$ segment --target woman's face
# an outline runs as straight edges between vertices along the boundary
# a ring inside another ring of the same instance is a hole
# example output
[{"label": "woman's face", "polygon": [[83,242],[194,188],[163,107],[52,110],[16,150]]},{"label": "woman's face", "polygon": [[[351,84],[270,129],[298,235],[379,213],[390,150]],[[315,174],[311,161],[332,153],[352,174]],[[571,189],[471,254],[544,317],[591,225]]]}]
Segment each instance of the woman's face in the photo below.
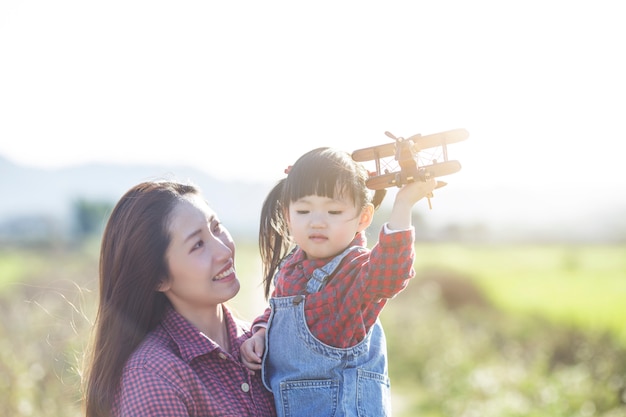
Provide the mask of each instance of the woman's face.
[{"label": "woman's face", "polygon": [[191,314],[207,307],[211,308],[231,299],[238,293],[240,286],[234,267],[235,246],[231,236],[208,205],[200,196],[189,194],[177,204],[170,215],[169,230],[171,240],[165,254],[170,276],[165,278],[159,288],[168,298],[178,312]]}]

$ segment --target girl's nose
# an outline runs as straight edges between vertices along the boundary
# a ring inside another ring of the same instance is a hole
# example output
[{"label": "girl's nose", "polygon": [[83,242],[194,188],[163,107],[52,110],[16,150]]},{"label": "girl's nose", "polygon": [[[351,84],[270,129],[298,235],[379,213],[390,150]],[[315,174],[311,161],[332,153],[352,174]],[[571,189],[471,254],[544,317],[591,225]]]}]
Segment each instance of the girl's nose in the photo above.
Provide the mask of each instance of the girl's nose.
[{"label": "girl's nose", "polygon": [[323,213],[313,213],[311,217],[311,222],[310,220],[311,227],[322,228],[320,227],[325,227],[327,223],[326,215]]}]

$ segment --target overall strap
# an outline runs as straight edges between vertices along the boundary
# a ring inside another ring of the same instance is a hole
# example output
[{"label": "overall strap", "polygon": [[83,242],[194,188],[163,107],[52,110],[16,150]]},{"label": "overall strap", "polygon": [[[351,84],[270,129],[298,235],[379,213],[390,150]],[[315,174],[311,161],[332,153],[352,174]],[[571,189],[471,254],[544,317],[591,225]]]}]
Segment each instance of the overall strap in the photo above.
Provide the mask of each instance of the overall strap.
[{"label": "overall strap", "polygon": [[310,294],[320,291],[326,283],[328,279],[334,272],[336,270],[340,263],[347,254],[354,250],[365,249],[361,246],[353,246],[347,248],[341,253],[334,257],[333,259],[323,266],[314,270],[312,275],[309,279],[307,286],[307,292]]}]

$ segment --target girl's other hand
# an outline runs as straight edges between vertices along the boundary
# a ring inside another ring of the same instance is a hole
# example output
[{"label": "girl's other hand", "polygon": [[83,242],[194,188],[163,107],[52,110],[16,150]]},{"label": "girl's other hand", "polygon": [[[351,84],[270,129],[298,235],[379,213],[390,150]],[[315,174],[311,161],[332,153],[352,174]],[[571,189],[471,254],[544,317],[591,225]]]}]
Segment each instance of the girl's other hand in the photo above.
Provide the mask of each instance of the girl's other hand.
[{"label": "girl's other hand", "polygon": [[250,339],[243,342],[240,349],[241,358],[244,365],[249,369],[253,371],[257,371],[261,369],[262,358],[265,346],[265,336],[266,328],[261,328],[253,334]]}]

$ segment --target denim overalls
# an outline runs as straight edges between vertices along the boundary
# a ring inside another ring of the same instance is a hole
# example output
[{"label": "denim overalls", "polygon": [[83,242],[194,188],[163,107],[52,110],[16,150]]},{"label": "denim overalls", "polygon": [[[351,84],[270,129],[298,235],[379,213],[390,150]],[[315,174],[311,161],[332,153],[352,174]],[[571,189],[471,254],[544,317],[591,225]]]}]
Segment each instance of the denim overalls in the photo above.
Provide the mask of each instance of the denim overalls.
[{"label": "denim overalls", "polygon": [[[263,359],[263,382],[274,394],[278,417],[318,417],[369,416],[382,417],[391,415],[391,405],[386,352],[386,339],[381,325],[378,319],[362,341],[350,348],[337,348],[324,344],[311,334],[305,320],[304,307],[306,295],[270,298],[271,313],[267,326],[265,355]],[[308,283],[307,293],[319,292],[347,253],[360,247],[352,247],[340,254],[323,267],[315,270]]]}]

